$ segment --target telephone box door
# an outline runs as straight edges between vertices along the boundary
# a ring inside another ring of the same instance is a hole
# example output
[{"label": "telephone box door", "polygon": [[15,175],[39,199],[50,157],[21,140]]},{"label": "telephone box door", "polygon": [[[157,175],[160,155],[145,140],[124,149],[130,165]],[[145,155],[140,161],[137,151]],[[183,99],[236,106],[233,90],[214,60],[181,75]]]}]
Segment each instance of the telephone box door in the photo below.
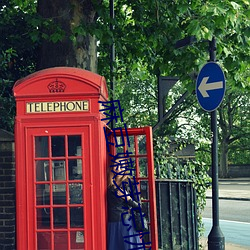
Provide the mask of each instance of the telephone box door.
[{"label": "telephone box door", "polygon": [[90,214],[89,207],[91,203],[90,195],[91,189],[90,181],[89,158],[89,128],[82,126],[80,127],[71,127],[31,128],[27,128],[27,151],[29,155],[26,156],[27,162],[27,178],[28,192],[27,197],[29,197],[27,209],[29,223],[28,230],[29,240],[28,244],[30,249],[45,250],[53,250],[92,249],[87,246],[92,244],[86,240],[92,238],[87,236],[91,234],[91,219],[85,214]]},{"label": "telephone box door", "polygon": [[[143,236],[142,240],[145,244],[145,248],[141,247],[140,249],[150,248],[156,250],[158,250],[158,233],[157,226],[156,203],[155,181],[154,172],[153,145],[152,136],[152,127],[143,127],[141,128],[129,128],[125,130],[118,130],[114,129],[110,134],[111,134],[110,142],[116,147],[111,150],[117,153],[115,154],[124,153],[125,155],[129,154],[129,156],[132,160],[134,167],[134,175],[138,183],[143,211],[145,211],[145,215],[149,222],[149,230]],[[106,145],[109,146],[109,143]]]}]

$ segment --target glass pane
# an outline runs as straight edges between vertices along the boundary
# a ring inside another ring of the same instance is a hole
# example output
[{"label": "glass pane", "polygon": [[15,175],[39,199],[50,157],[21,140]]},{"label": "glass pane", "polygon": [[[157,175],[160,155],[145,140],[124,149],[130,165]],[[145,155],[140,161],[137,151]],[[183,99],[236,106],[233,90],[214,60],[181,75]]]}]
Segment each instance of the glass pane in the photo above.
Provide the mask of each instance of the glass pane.
[{"label": "glass pane", "polygon": [[73,207],[75,208],[70,208],[70,226],[73,227],[83,227],[83,207]]},{"label": "glass pane", "polygon": [[[127,137],[129,138],[130,147],[128,147],[128,143],[126,139],[124,137],[126,136],[120,137],[122,136],[117,136],[116,139],[116,143],[113,144],[116,145],[120,145],[122,146],[117,146],[116,148],[116,152],[119,153],[123,153],[127,151],[128,151],[130,156],[135,154],[134,137],[135,136],[131,136]],[[125,140],[126,142],[126,148],[125,145]]]},{"label": "glass pane", "polygon": [[49,208],[40,208],[38,209],[37,210],[37,228],[39,229],[50,228],[50,215]]},{"label": "glass pane", "polygon": [[77,183],[72,183],[74,184],[69,184],[70,201],[70,204],[82,204],[83,202],[82,185],[83,184]]},{"label": "glass pane", "polygon": [[66,208],[54,208],[53,211],[54,222],[54,226],[55,228],[62,227],[66,227],[67,223],[67,215],[66,210],[67,212]]},{"label": "glass pane", "polygon": [[75,231],[70,233],[71,237],[70,236],[71,240],[71,249],[84,249],[84,231]]},{"label": "glass pane", "polygon": [[45,184],[44,187],[45,189],[43,191],[42,200],[42,204],[45,205],[49,205],[50,203],[50,186],[49,184]]},{"label": "glass pane", "polygon": [[[118,163],[114,165],[119,166],[120,166],[121,170],[120,171],[120,175],[124,174],[128,175],[132,176],[131,177],[136,175],[136,170],[135,166],[136,166],[135,158],[131,157],[124,159],[117,159],[116,162]],[[114,167],[113,168],[116,172],[116,167]]]},{"label": "glass pane", "polygon": [[147,158],[139,158],[139,165],[140,173],[140,177],[147,177],[148,175],[148,167]]},{"label": "glass pane", "polygon": [[71,135],[73,136],[68,136],[68,156],[81,156],[81,136],[79,135]]},{"label": "glass pane", "polygon": [[129,136],[129,139],[130,147],[128,147],[128,152],[133,154],[134,156],[135,152],[134,137],[135,136]]},{"label": "glass pane", "polygon": [[65,161],[54,161],[53,160],[52,165],[53,181],[57,181],[66,180],[65,165]]},{"label": "glass pane", "polygon": [[146,136],[144,135],[141,135],[137,136],[137,137],[139,148],[139,154],[146,154]]},{"label": "glass pane", "polygon": [[142,181],[141,179],[140,183],[141,199],[144,199],[148,200],[149,198],[149,192],[148,194],[149,190],[148,185],[148,181]]},{"label": "glass pane", "polygon": [[[151,247],[151,241],[152,243],[151,238],[151,232],[149,231],[145,232],[144,235],[140,238],[144,240],[146,248],[144,249],[147,249]],[[180,249],[179,247],[178,249]]]},{"label": "glass pane", "polygon": [[49,175],[49,161],[43,161],[40,160],[36,161],[36,181],[48,181],[50,180]]},{"label": "glass pane", "polygon": [[67,250],[68,248],[68,241],[67,232],[54,232],[54,249],[57,250]]},{"label": "glass pane", "polygon": [[51,248],[51,236],[50,232],[38,232],[37,235],[37,249],[40,250],[50,250]]},{"label": "glass pane", "polygon": [[35,157],[47,157],[49,156],[48,143],[48,136],[36,136],[35,139]]},{"label": "glass pane", "polygon": [[142,202],[142,206],[141,204],[143,214],[145,214],[145,218],[146,217],[148,222],[150,222],[150,209],[149,202]]},{"label": "glass pane", "polygon": [[127,173],[129,173],[132,179],[133,176],[136,176],[136,159],[132,157],[128,158]]},{"label": "glass pane", "polygon": [[[124,147],[123,146],[120,146],[116,147],[116,152],[119,153],[123,153],[124,151]],[[121,145],[122,143],[122,138],[119,136],[116,137],[117,143],[117,145]],[[113,144],[116,145],[116,143]]]},{"label": "glass pane", "polygon": [[[50,195],[48,194],[50,193],[45,191],[45,186],[47,186],[47,191],[49,191],[49,186],[47,183],[46,185],[44,184],[42,185],[36,185],[36,203],[37,205],[41,205],[45,204],[45,201],[46,197],[44,196],[48,196]],[[48,201],[49,199],[49,197],[48,197]]]},{"label": "glass pane", "polygon": [[63,136],[52,136],[51,139],[52,154],[52,158],[53,157],[65,156],[65,137]]},{"label": "glass pane", "polygon": [[66,204],[66,185],[64,184],[53,184],[53,204]]},{"label": "glass pane", "polygon": [[69,160],[68,163],[69,171],[68,169],[69,175],[69,179],[72,180],[78,180],[82,179],[82,160],[80,159],[76,159],[72,160]]}]

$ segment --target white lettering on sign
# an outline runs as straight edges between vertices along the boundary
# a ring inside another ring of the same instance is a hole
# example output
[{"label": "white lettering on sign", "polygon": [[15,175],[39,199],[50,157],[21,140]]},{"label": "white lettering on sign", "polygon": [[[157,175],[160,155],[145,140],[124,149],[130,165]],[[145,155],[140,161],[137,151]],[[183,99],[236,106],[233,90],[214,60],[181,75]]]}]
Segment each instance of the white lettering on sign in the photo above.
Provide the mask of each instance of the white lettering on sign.
[{"label": "white lettering on sign", "polygon": [[29,113],[42,113],[61,112],[73,112],[88,111],[89,109],[89,102],[80,100],[81,101],[74,101],[54,102],[30,102],[26,103],[26,112]]}]

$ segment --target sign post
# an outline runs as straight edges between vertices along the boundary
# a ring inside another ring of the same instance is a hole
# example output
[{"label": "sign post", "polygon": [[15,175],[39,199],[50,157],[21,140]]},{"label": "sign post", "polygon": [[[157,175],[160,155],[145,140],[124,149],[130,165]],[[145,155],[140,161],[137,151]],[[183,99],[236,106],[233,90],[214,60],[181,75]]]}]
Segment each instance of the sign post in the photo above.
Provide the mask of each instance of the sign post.
[{"label": "sign post", "polygon": [[212,142],[212,195],[213,217],[213,225],[211,230],[208,236],[208,250],[225,250],[225,239],[219,225],[219,196],[218,187],[219,189],[218,180],[218,140],[217,117],[217,109],[221,103],[223,99],[225,92],[225,80],[224,73],[220,67],[216,62],[215,54],[216,46],[215,39],[214,37],[210,43],[209,41],[210,62],[205,65],[201,70],[198,76],[196,84],[196,93],[198,101],[202,108],[206,111],[211,112],[211,129],[213,137]]}]

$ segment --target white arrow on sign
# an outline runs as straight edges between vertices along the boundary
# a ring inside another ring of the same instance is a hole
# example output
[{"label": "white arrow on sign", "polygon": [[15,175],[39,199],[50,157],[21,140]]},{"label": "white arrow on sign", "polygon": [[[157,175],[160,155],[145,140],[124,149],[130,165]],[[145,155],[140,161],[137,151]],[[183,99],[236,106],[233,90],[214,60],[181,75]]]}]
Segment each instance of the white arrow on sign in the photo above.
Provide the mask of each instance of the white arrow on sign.
[{"label": "white arrow on sign", "polygon": [[198,89],[203,97],[209,97],[208,93],[207,92],[208,90],[212,90],[219,89],[223,88],[223,81],[214,82],[208,83],[207,82],[209,78],[210,77],[204,77],[201,82],[198,88]]}]

